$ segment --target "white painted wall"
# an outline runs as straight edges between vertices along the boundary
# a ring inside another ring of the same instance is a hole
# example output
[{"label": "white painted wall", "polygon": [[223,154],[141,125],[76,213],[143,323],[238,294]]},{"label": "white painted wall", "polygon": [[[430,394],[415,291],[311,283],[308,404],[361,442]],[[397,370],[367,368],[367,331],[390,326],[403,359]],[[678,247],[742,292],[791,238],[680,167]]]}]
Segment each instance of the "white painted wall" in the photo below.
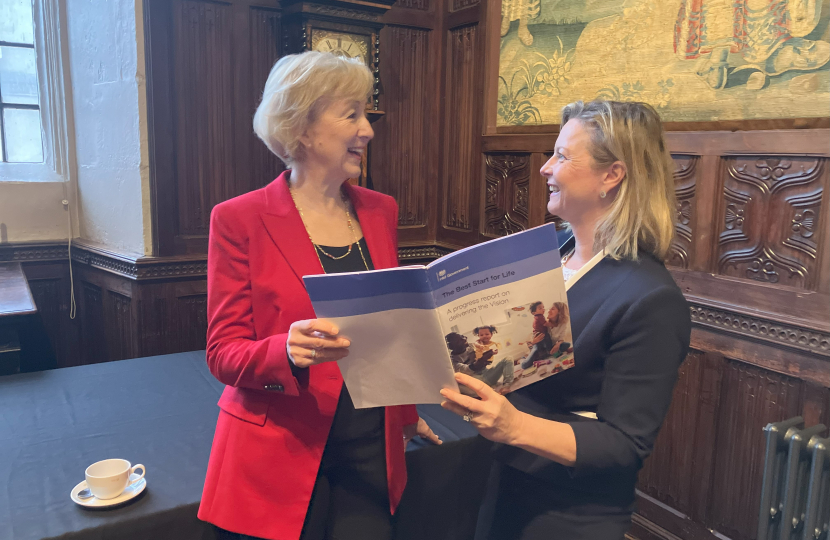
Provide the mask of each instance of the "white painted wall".
[{"label": "white painted wall", "polygon": [[143,35],[137,35],[136,16],[141,22],[141,0],[67,0],[66,6],[77,159],[78,201],[80,237],[122,253],[142,255],[150,253],[151,242],[145,240],[149,235],[149,195],[146,145],[142,156],[142,128],[146,132],[146,112],[143,118],[139,115],[139,89],[143,94],[144,58],[139,59],[137,43],[143,43]]},{"label": "white painted wall", "polygon": [[64,25],[73,103],[66,105],[73,110],[77,166],[77,186],[56,182],[0,182],[0,243],[60,240],[68,238],[67,211],[60,201],[68,199],[74,208],[73,235],[125,254],[150,255],[152,246],[144,52],[142,0],[66,0]]},{"label": "white painted wall", "polygon": [[68,239],[67,210],[61,203],[65,196],[65,184],[61,182],[0,182],[0,244],[11,242],[27,242]]}]

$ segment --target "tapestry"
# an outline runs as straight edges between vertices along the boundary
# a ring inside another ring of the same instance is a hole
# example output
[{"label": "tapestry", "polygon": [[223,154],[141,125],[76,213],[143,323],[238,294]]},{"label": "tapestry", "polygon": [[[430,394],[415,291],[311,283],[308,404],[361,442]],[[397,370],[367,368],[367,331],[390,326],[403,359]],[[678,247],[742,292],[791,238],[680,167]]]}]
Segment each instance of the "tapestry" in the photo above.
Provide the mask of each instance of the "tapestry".
[{"label": "tapestry", "polygon": [[658,109],[664,121],[680,122],[699,121],[830,117],[830,0],[503,0],[502,9],[497,115],[499,125],[559,124],[561,108],[572,101],[598,99],[647,102]]}]

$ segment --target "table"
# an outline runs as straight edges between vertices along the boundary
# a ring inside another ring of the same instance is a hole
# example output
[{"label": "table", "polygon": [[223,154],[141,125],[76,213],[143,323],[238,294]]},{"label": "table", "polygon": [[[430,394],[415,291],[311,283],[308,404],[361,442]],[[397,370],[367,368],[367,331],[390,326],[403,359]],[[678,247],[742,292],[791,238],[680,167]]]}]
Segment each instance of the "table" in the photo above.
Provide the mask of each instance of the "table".
[{"label": "table", "polygon": [[[98,540],[110,539],[215,540],[215,530],[196,518],[218,410],[216,403],[224,386],[208,372],[202,351],[191,352],[0,377],[0,540],[37,540],[47,538]],[[421,414],[446,443],[438,448],[413,440],[407,454],[409,483],[399,510],[396,539],[470,540],[489,465],[488,443],[459,418],[434,405],[418,407]],[[121,507],[105,510],[88,510],[72,503],[68,493],[83,477],[86,465],[112,456],[147,465],[147,489],[138,497]]]},{"label": "table", "polygon": [[16,373],[20,370],[20,352],[19,329],[31,315],[35,314],[37,310],[23,270],[20,263],[0,263],[0,375]]}]

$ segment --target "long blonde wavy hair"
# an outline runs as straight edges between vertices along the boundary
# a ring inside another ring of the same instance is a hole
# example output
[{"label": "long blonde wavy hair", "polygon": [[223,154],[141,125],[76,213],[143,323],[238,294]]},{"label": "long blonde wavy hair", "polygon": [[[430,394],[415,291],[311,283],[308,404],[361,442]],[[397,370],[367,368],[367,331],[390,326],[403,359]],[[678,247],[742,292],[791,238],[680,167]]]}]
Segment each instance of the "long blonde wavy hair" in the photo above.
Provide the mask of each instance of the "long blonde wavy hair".
[{"label": "long blonde wavy hair", "polygon": [[562,127],[570,120],[579,120],[590,134],[591,146],[589,150],[597,168],[607,167],[618,161],[625,163],[626,173],[619,185],[617,194],[610,207],[600,220],[595,231],[595,247],[605,250],[614,259],[626,258],[636,260],[639,248],[649,252],[662,261],[667,259],[675,232],[675,214],[674,165],[666,144],[661,120],[654,108],[647,104],[635,102],[595,101],[587,103],[579,101],[563,107],[561,123]]}]

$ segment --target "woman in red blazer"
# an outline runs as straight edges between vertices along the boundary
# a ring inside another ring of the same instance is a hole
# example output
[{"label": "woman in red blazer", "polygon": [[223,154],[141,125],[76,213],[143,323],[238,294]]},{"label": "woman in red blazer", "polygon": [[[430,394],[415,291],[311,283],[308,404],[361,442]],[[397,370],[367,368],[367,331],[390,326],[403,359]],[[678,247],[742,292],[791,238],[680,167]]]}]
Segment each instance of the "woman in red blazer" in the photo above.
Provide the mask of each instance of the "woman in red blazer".
[{"label": "woman in red blazer", "polygon": [[416,434],[438,441],[412,406],[355,410],[335,361],[347,356],[349,343],[332,324],[316,318],[301,278],[306,275],[397,266],[397,206],[393,198],[348,184],[347,178],[360,176],[362,157],[373,132],[364,114],[365,101],[372,88],[372,75],[364,65],[329,54],[311,52],[282,58],[272,69],[253,126],[264,143],[290,167],[268,186],[217,205],[212,212],[208,260],[208,315],[207,360],[212,374],[227,386],[219,402],[220,410],[198,517],[219,527],[227,538],[263,538],[275,540],[391,539],[391,521],[406,481],[404,451],[406,440]]}]

